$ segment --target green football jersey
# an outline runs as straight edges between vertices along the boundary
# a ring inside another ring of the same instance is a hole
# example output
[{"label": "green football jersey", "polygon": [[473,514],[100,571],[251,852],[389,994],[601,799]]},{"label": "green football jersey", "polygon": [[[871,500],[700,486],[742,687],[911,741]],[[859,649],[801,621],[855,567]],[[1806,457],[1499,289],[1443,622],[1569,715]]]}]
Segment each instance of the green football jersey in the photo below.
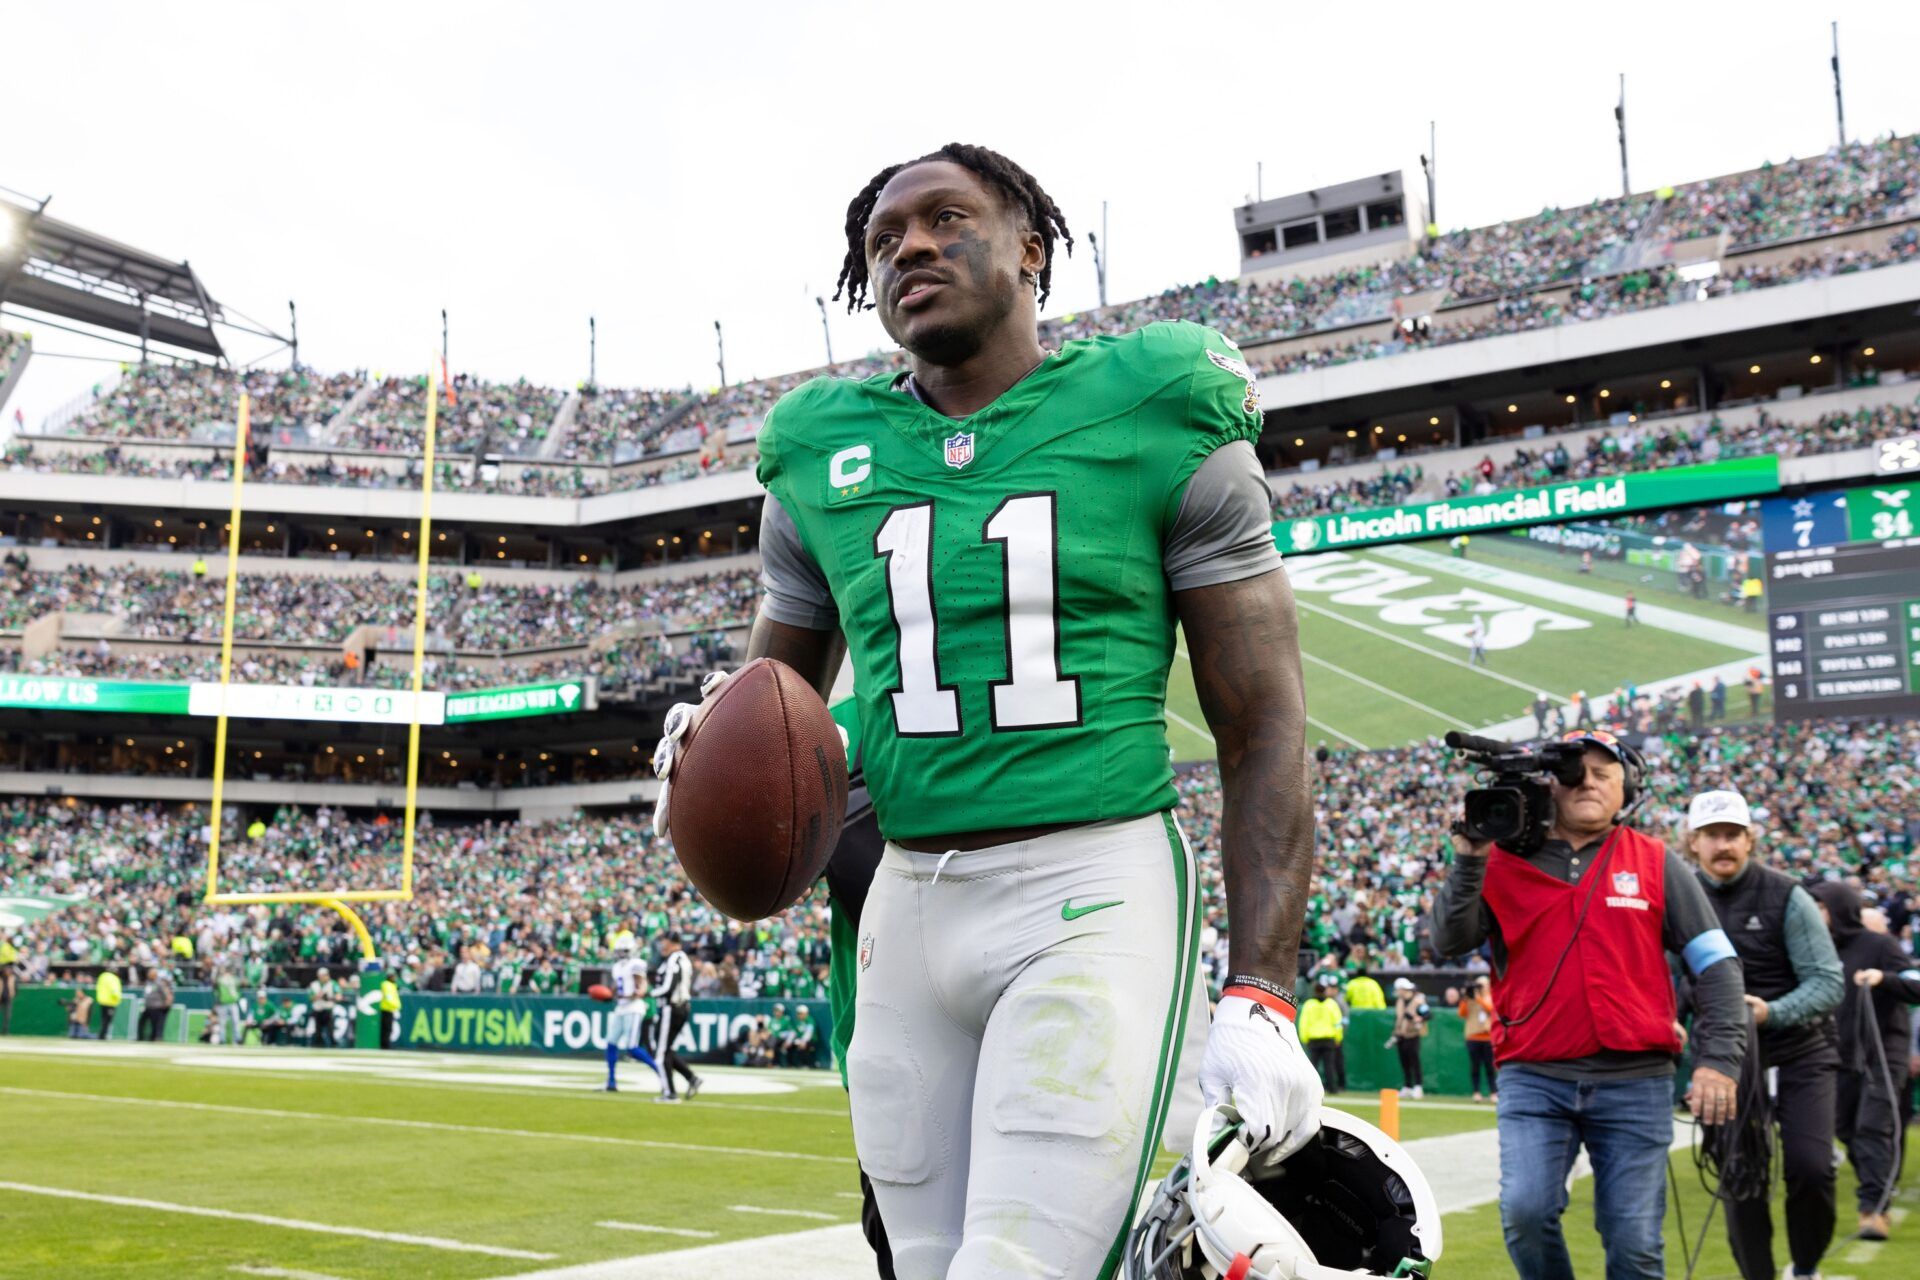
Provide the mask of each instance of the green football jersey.
[{"label": "green football jersey", "polygon": [[1142,816],[1175,804],[1163,710],[1176,621],[1161,554],[1189,479],[1208,455],[1227,442],[1256,438],[1262,425],[1253,380],[1231,342],[1207,328],[1176,321],[1066,345],[1025,379],[966,420],[949,419],[892,386],[893,378],[813,380],[781,399],[759,433],[759,479],[780,501],[827,580],[851,651],[866,775],[882,831],[893,840],[1011,826]]}]

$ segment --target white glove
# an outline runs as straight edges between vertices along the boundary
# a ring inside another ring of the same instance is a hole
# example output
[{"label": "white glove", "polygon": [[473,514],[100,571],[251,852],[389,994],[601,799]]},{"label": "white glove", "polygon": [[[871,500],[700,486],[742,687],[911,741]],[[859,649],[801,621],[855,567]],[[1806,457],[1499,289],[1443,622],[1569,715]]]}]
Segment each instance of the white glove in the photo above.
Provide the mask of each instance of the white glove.
[{"label": "white glove", "polygon": [[1199,1081],[1205,1104],[1210,1107],[1230,1101],[1242,1118],[1247,1139],[1256,1154],[1273,1148],[1273,1159],[1282,1160],[1305,1145],[1318,1130],[1323,1088],[1317,1072],[1307,1058],[1291,1020],[1244,996],[1224,996],[1217,1004],[1200,1069]]},{"label": "white glove", "polygon": [[[656,802],[652,825],[656,838],[664,838],[668,833],[668,804],[672,772],[681,739],[692,725],[699,709],[695,704],[677,703],[670,708],[665,720],[665,731],[656,746],[652,759],[652,765],[656,776],[663,784]],[[715,670],[703,678],[701,685],[701,705],[712,698],[731,676],[729,672]]]}]

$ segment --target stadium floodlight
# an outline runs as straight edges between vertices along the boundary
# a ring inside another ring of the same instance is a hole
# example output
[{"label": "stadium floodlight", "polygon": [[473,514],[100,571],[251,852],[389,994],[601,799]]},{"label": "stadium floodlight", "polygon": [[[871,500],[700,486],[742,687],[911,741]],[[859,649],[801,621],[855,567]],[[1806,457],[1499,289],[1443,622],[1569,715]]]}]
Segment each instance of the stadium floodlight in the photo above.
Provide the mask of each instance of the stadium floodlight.
[{"label": "stadium floodlight", "polygon": [[412,899],[424,661],[427,621],[431,521],[439,386],[437,372],[430,361],[427,384],[415,622],[408,721],[408,747],[400,887],[380,889],[342,887],[325,889],[221,892],[219,885],[221,840],[233,650],[233,638],[244,497],[244,481],[250,423],[250,395],[240,394],[232,460],[233,476],[223,611],[205,902],[212,904],[313,903],[334,910],[348,922],[359,939],[365,960],[377,960],[377,952],[366,926],[348,903],[376,901],[404,901]]}]

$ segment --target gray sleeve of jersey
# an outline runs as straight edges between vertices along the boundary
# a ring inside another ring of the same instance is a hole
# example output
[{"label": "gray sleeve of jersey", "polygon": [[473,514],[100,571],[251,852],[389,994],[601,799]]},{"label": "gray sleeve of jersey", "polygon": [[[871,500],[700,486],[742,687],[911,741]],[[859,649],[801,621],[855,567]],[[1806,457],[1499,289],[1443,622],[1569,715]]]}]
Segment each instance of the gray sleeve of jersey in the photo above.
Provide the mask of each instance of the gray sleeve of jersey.
[{"label": "gray sleeve of jersey", "polygon": [[1251,442],[1235,440],[1215,450],[1196,471],[1186,487],[1176,521],[1163,546],[1163,568],[1172,589],[1177,591],[1225,583],[1266,573],[1280,567],[1283,560],[1273,539],[1270,490]]},{"label": "gray sleeve of jersey", "polygon": [[762,580],[766,593],[762,611],[775,622],[815,630],[830,631],[839,628],[838,613],[824,574],[801,540],[795,523],[771,492],[764,501],[760,534],[760,549],[763,561]]}]

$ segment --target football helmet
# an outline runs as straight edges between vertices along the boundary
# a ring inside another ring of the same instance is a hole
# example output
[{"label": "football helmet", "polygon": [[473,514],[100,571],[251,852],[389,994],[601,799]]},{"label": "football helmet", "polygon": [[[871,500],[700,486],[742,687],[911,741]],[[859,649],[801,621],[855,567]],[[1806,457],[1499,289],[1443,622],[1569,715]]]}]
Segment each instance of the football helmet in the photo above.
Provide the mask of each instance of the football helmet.
[{"label": "football helmet", "polygon": [[1192,1149],[1163,1180],[1128,1240],[1123,1273],[1125,1280],[1355,1280],[1362,1277],[1427,1277],[1442,1248],[1441,1219],[1428,1183],[1405,1150],[1377,1128],[1335,1108],[1321,1107],[1319,1132],[1306,1146],[1282,1160],[1252,1156],[1237,1113],[1222,1105],[1203,1112],[1197,1123]]}]

